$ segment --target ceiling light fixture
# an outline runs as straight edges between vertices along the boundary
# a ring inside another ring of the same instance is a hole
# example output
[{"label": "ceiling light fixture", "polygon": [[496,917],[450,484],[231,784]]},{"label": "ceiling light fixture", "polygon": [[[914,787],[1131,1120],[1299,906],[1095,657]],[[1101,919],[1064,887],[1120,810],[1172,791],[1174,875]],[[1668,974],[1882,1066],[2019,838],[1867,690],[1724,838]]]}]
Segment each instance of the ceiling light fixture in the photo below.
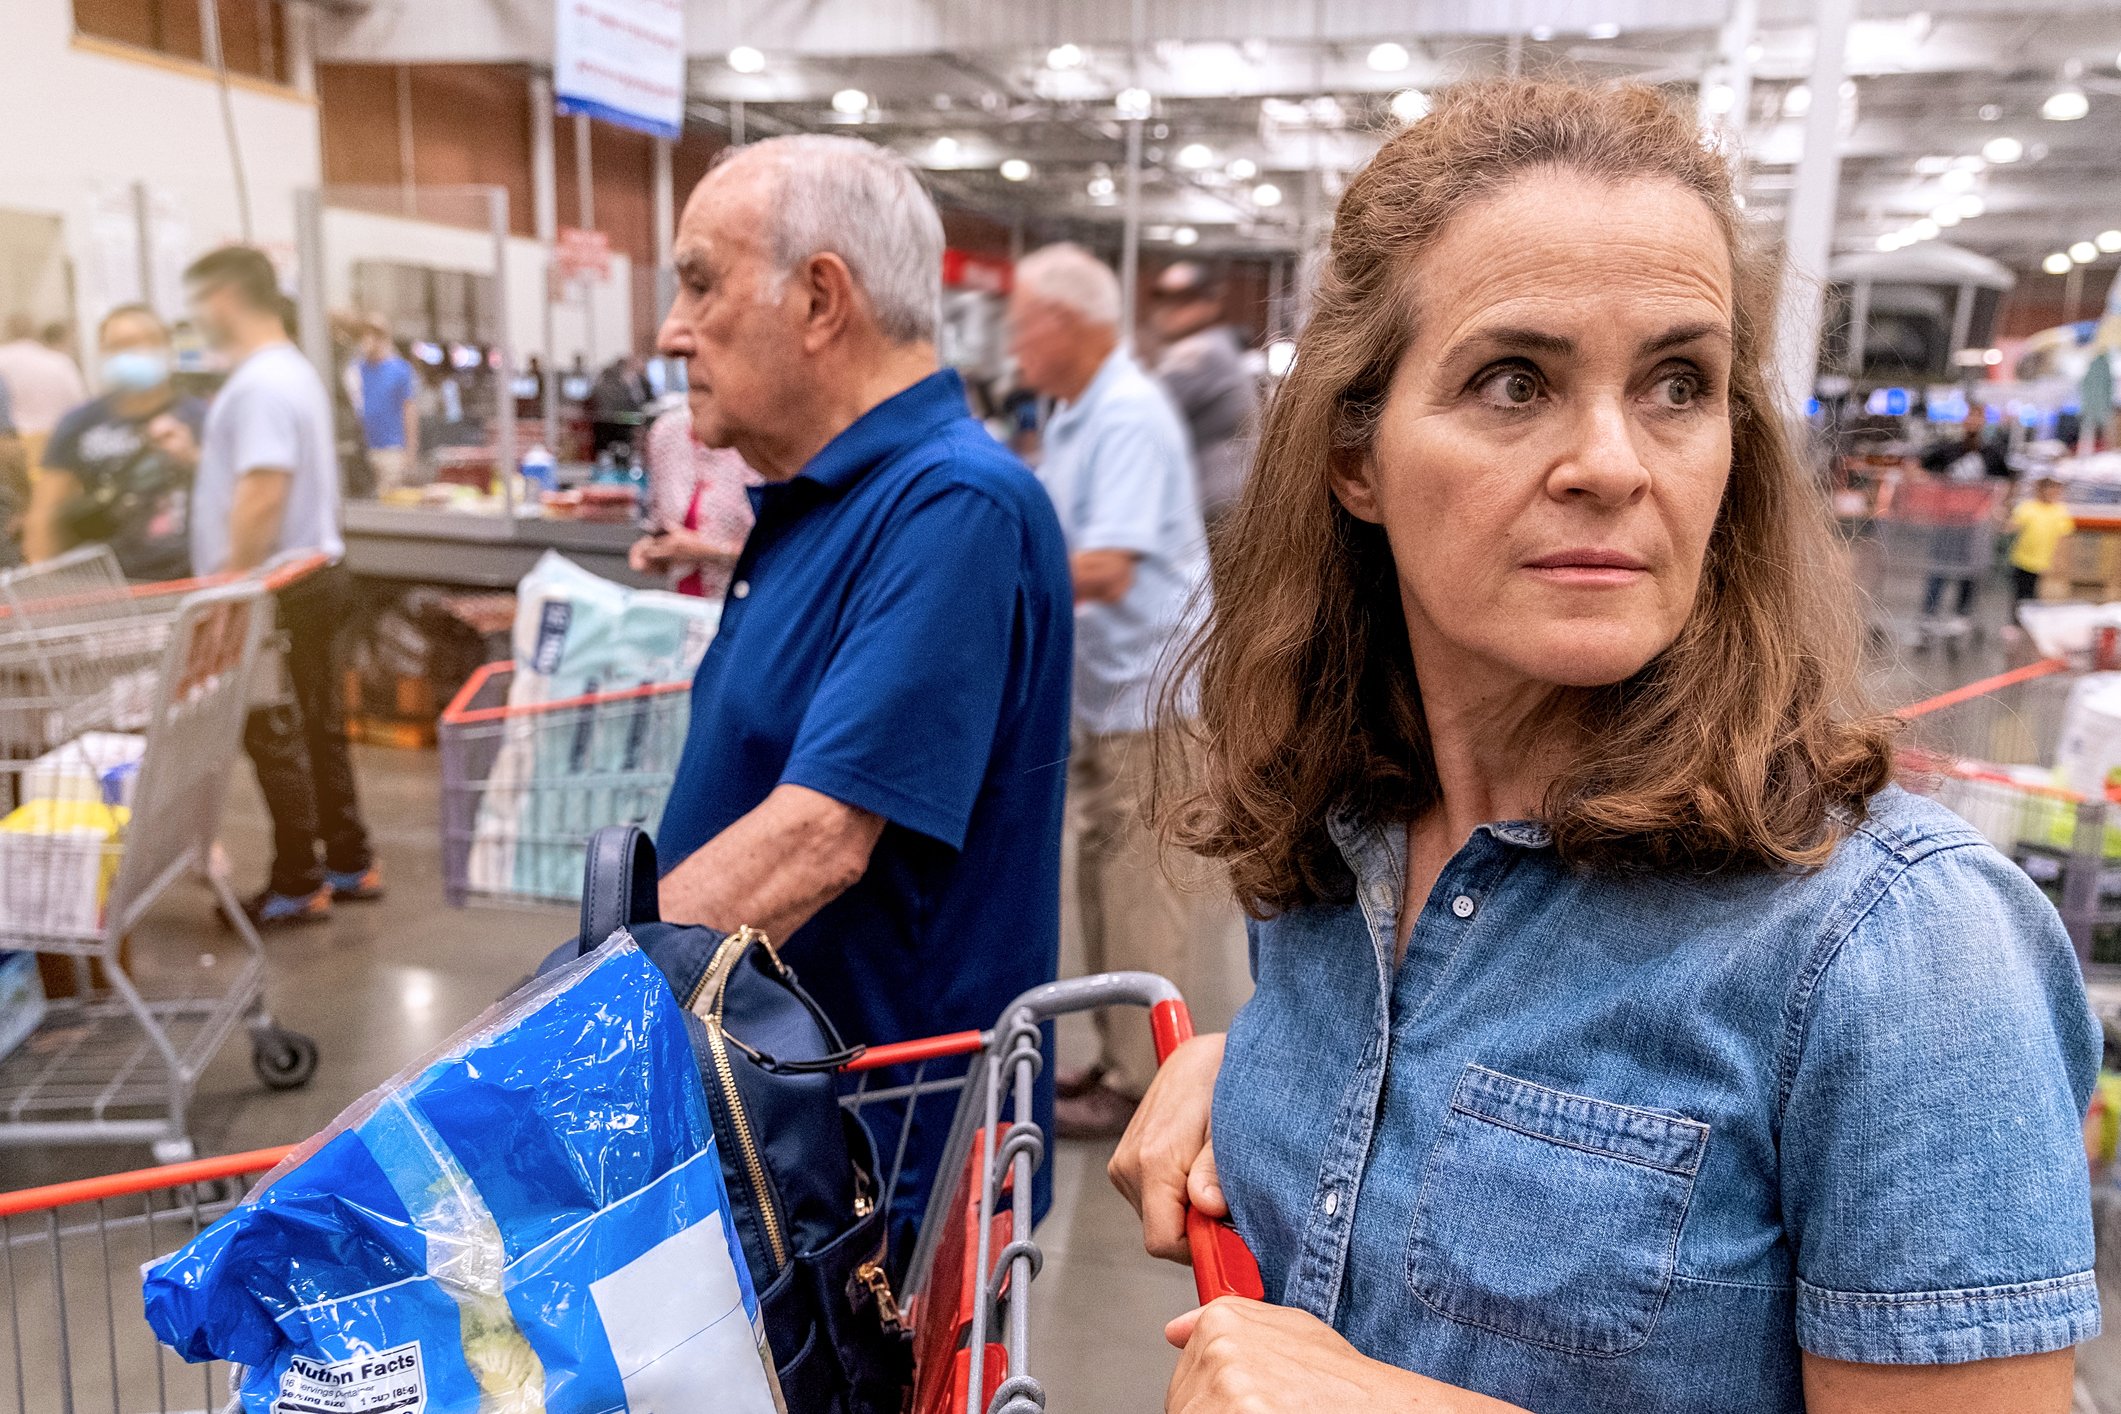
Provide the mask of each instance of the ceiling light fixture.
[{"label": "ceiling light fixture", "polygon": [[1403,125],[1411,125],[1427,115],[1431,108],[1431,102],[1427,94],[1418,89],[1410,88],[1395,93],[1390,100],[1390,112]]},{"label": "ceiling light fixture", "polygon": [[1115,107],[1120,117],[1127,119],[1142,119],[1147,117],[1151,111],[1152,97],[1146,88],[1136,86],[1123,89],[1115,96]]},{"label": "ceiling light fixture", "polygon": [[1958,198],[1953,205],[1961,219],[1971,219],[1982,215],[1986,212],[1985,200],[1977,194],[1967,194]]},{"label": "ceiling light fixture", "polygon": [[1995,347],[1990,347],[1984,350],[1982,357],[1983,364],[1989,366],[1999,365],[2003,359],[2002,351]]},{"label": "ceiling light fixture", "polygon": [[1886,233],[1877,237],[1875,244],[1877,250],[1881,252],[1889,252],[1899,249],[1901,244],[1897,233]]},{"label": "ceiling light fixture", "polygon": [[2024,155],[2024,146],[2017,138],[2006,136],[2000,136],[1983,143],[1982,156],[1990,163],[2000,165],[2014,163]]},{"label": "ceiling light fixture", "polygon": [[1202,170],[1214,165],[1215,156],[1211,148],[1201,143],[1189,143],[1181,148],[1176,155],[1176,160],[1180,166],[1193,170]]},{"label": "ceiling light fixture", "polygon": [[2088,99],[2082,90],[2074,87],[2064,87],[2056,91],[2046,99],[2041,108],[2041,116],[2046,120],[2062,122],[2080,120],[2090,112]]},{"label": "ceiling light fixture", "polygon": [[1190,226],[1179,226],[1172,233],[1171,239],[1176,244],[1183,247],[1189,247],[1197,243],[1199,235],[1196,229]]},{"label": "ceiling light fixture", "polygon": [[2077,241],[2069,247],[2067,253],[2070,259],[2077,264],[2088,264],[2097,259],[2099,252],[2093,241]]},{"label": "ceiling light fixture", "polygon": [[1072,43],[1064,43],[1050,49],[1046,57],[1047,68],[1057,71],[1070,70],[1080,68],[1085,64],[1087,56],[1082,48]]},{"label": "ceiling light fixture", "polygon": [[932,144],[930,151],[931,161],[939,164],[950,165],[956,162],[960,154],[960,145],[954,137],[947,135],[937,136]]},{"label": "ceiling light fixture", "polygon": [[2108,253],[2121,252],[2121,229],[2109,229],[2099,233],[2094,239],[2097,247],[2101,252]]},{"label": "ceiling light fixture", "polygon": [[2042,262],[2042,270],[2051,275],[2064,275],[2070,271],[2074,263],[2066,253],[2056,252],[2048,255]]},{"label": "ceiling light fixture", "polygon": [[1931,212],[1929,219],[1942,229],[1956,226],[1963,218],[1954,205],[1939,206]]},{"label": "ceiling light fixture", "polygon": [[1225,170],[1228,176],[1235,181],[1248,181],[1258,174],[1257,164],[1249,158],[1238,157],[1229,162]]},{"label": "ceiling light fixture", "polygon": [[1114,194],[1116,189],[1114,180],[1106,175],[1091,178],[1086,189],[1089,196],[1097,200],[1110,199]]},{"label": "ceiling light fixture", "polygon": [[1924,218],[1912,224],[1908,229],[1916,240],[1927,240],[1935,238],[1940,233],[1940,228],[1937,222],[1928,218]]},{"label": "ceiling light fixture", "polygon": [[726,62],[729,68],[740,74],[754,74],[762,71],[765,66],[765,57],[761,51],[751,46],[737,46],[729,51],[726,57]]},{"label": "ceiling light fixture", "polygon": [[1602,21],[1590,24],[1586,30],[1587,37],[1593,40],[1609,40],[1619,37],[1621,30],[1620,24],[1610,21]]},{"label": "ceiling light fixture", "polygon": [[1274,207],[1282,201],[1282,191],[1273,183],[1263,182],[1254,187],[1251,194],[1255,204],[1264,207]]},{"label": "ceiling light fixture", "polygon": [[1367,64],[1371,70],[1383,73],[1400,72],[1408,67],[1410,60],[1409,53],[1403,45],[1389,41],[1376,44],[1368,51]]},{"label": "ceiling light fixture", "polygon": [[1939,184],[1944,191],[1952,193],[1960,193],[1970,190],[1975,183],[1975,173],[1964,169],[1955,169],[1944,172],[1939,178]]},{"label": "ceiling light fixture", "polygon": [[1736,104],[1736,90],[1729,84],[1720,82],[1711,85],[1703,92],[1702,101],[1704,109],[1712,115],[1721,116],[1730,113]]},{"label": "ceiling light fixture", "polygon": [[1988,103],[1980,106],[1976,113],[1979,120],[1985,122],[1994,122],[2000,120],[2003,111],[2000,105],[1995,103]]},{"label": "ceiling light fixture", "polygon": [[1809,112],[1812,101],[1812,94],[1808,85],[1800,83],[1789,88],[1783,96],[1782,109],[1784,115],[1793,118],[1805,116]]},{"label": "ceiling light fixture", "polygon": [[843,115],[854,116],[864,114],[870,107],[870,96],[864,91],[852,87],[836,91],[831,97],[831,106],[834,111]]},{"label": "ceiling light fixture", "polygon": [[1021,182],[1027,180],[1032,174],[1031,166],[1026,160],[1019,158],[1008,158],[1000,164],[999,173],[1006,181]]}]

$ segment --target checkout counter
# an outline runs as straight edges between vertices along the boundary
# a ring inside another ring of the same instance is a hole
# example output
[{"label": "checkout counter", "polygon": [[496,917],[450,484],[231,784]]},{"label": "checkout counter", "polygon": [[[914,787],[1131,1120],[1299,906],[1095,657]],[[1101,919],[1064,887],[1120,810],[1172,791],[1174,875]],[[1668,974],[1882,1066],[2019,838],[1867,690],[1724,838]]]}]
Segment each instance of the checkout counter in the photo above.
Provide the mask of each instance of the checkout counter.
[{"label": "checkout counter", "polygon": [[454,511],[349,500],[342,509],[347,568],[366,579],[490,590],[512,590],[546,550],[557,550],[599,576],[636,587],[662,587],[661,579],[637,574],[627,564],[627,550],[641,533],[634,525]]}]

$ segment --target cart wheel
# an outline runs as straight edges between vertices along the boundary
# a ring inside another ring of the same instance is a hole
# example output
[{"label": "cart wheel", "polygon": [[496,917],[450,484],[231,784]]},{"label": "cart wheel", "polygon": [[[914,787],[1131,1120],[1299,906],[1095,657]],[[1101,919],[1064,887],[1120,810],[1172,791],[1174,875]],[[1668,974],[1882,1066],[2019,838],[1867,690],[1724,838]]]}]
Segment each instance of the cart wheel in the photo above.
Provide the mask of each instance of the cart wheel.
[{"label": "cart wheel", "polygon": [[318,1050],[315,1042],[306,1035],[284,1030],[274,1029],[257,1034],[253,1042],[253,1068],[260,1080],[271,1090],[290,1090],[304,1087],[313,1076],[318,1062]]}]

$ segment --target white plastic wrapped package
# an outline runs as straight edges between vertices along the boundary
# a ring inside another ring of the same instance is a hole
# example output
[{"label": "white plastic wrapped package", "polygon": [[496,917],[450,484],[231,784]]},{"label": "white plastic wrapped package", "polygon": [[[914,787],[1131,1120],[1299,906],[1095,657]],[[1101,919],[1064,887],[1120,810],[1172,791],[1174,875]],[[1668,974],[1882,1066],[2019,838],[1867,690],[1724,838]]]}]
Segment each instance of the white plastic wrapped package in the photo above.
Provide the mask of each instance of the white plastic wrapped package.
[{"label": "white plastic wrapped package", "polygon": [[[576,845],[598,826],[629,820],[651,821],[659,815],[668,784],[661,771],[649,789],[628,777],[648,763],[675,762],[683,727],[634,710],[571,713],[566,720],[540,714],[511,716],[480,801],[467,877],[473,890],[565,898],[579,880],[583,858]],[[720,621],[719,602],[657,590],[634,590],[596,576],[549,550],[519,584],[508,707],[512,709],[685,680],[692,676]],[[657,732],[676,740],[649,740]]]},{"label": "white plastic wrapped package", "polygon": [[235,1361],[245,1414],[683,1414],[773,1414],[781,1408],[757,1302],[728,1207],[704,1094],[676,1001],[660,974],[622,933],[591,955],[534,981],[447,1043],[440,1053],[361,1101],[267,1176],[242,1204],[144,1274],[145,1313],[156,1334],[188,1359]]}]

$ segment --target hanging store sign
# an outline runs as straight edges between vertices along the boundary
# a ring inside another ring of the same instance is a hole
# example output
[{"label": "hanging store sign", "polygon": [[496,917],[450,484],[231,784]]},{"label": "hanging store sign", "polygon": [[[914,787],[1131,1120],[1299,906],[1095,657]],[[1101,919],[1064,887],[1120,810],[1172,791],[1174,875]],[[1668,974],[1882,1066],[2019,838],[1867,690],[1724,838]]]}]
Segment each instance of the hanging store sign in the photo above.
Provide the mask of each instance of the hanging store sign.
[{"label": "hanging store sign", "polygon": [[556,0],[554,91],[559,112],[580,113],[671,140],[680,136],[683,122],[686,67],[683,0]]},{"label": "hanging store sign", "polygon": [[996,295],[1007,295],[1013,286],[1013,263],[1005,258],[973,252],[949,246],[943,254],[943,283],[948,288],[965,288]]},{"label": "hanging store sign", "polygon": [[558,231],[553,254],[553,268],[557,277],[570,280],[593,279],[601,281],[609,278],[612,265],[612,252],[609,236],[603,231],[566,227]]}]

